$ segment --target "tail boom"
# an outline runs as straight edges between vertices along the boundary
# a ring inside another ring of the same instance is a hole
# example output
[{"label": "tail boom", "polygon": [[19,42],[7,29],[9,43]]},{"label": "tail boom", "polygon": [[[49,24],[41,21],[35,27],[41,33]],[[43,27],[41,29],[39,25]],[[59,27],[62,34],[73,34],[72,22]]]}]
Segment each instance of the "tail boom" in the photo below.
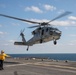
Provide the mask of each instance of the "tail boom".
[{"label": "tail boom", "polygon": [[14,45],[27,45],[23,42],[14,42]]}]

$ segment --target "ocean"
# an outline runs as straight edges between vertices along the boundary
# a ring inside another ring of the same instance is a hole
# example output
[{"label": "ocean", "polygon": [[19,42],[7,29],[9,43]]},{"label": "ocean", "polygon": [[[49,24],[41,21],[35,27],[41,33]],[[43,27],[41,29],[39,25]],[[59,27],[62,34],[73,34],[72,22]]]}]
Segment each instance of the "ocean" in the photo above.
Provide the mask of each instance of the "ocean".
[{"label": "ocean", "polygon": [[9,54],[10,56],[15,57],[19,57],[32,58],[45,58],[57,60],[63,60],[76,61],[76,54]]}]

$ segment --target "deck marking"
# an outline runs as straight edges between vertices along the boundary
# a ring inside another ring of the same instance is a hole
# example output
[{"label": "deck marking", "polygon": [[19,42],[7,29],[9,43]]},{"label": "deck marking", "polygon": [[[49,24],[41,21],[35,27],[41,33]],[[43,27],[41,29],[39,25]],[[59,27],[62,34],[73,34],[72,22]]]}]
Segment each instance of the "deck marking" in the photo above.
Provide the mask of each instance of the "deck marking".
[{"label": "deck marking", "polygon": [[65,68],[69,69],[73,69],[76,70],[76,68],[75,67],[63,66],[57,65],[53,65],[41,63],[21,63],[23,64],[19,64],[7,65],[4,67],[10,67],[15,66],[26,65],[33,64],[34,65],[45,66],[49,66],[61,68],[65,69]]}]

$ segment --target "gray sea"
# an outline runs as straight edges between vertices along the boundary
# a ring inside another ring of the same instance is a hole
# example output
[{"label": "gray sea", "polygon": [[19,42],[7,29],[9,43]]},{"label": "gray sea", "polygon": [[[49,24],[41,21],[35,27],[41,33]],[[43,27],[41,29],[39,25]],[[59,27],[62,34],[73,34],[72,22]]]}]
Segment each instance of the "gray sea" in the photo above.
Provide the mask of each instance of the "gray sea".
[{"label": "gray sea", "polygon": [[44,58],[57,60],[65,60],[76,61],[76,54],[9,54],[10,56],[15,57],[19,57],[32,58]]}]

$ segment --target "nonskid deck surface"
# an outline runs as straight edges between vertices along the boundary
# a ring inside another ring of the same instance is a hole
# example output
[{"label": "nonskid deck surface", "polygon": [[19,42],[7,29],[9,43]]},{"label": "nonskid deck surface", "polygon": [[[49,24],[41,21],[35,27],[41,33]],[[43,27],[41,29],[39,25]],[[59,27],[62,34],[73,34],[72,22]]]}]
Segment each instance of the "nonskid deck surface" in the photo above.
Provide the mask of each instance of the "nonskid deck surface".
[{"label": "nonskid deck surface", "polygon": [[9,58],[5,60],[4,65],[4,70],[0,70],[0,75],[76,75],[76,62],[72,61],[67,61],[69,62],[63,61],[54,60],[44,59],[37,59],[33,58],[29,59],[23,58]]}]

